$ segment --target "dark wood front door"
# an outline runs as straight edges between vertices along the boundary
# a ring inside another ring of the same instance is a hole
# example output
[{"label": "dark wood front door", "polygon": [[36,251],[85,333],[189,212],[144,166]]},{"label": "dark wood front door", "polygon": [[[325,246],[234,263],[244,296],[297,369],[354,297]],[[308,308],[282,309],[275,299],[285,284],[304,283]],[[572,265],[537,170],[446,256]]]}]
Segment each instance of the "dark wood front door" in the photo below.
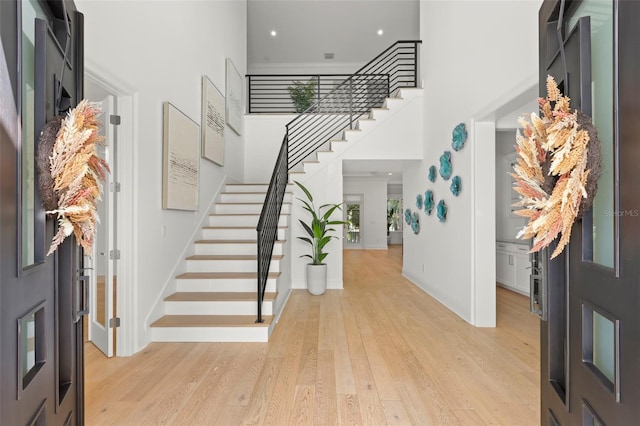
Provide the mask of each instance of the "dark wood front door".
[{"label": "dark wood front door", "polygon": [[75,105],[82,98],[82,15],[77,13],[73,2],[25,0],[21,1],[0,1],[0,32],[2,48],[0,54],[0,298],[0,425],[74,425],[83,423],[83,392],[82,321],[78,320],[84,304],[81,253],[72,237],[68,238],[51,256],[45,256],[57,225],[55,218],[46,216],[41,202],[34,156],[40,132],[47,120]]},{"label": "dark wood front door", "polygon": [[555,260],[548,260],[549,249],[538,264],[545,279],[535,297],[542,307],[541,336],[541,425],[631,425],[640,422],[640,247],[640,188],[637,177],[640,160],[640,56],[637,45],[640,38],[640,2],[605,0],[562,1],[546,0],[540,10],[540,95],[546,97],[545,80],[548,74],[554,76],[562,91],[571,98],[571,105],[593,117],[602,145],[602,171],[593,208],[573,227],[570,245]]}]

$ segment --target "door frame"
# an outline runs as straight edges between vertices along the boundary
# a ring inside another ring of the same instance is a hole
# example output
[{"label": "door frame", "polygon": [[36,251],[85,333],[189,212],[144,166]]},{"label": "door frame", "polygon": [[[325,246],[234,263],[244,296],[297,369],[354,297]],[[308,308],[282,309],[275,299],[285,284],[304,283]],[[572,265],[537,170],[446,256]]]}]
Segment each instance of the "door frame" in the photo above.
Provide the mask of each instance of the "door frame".
[{"label": "door frame", "polygon": [[470,323],[477,327],[496,327],[496,240],[495,207],[496,200],[495,187],[495,159],[496,129],[502,127],[500,118],[521,106],[531,99],[537,99],[538,79],[537,69],[519,83],[502,94],[471,117],[468,136],[469,146],[472,152],[470,189],[471,193],[471,211],[474,212],[471,218],[471,246],[472,250],[471,269],[471,292]]},{"label": "door frame", "polygon": [[133,354],[138,345],[135,331],[138,327],[136,316],[135,296],[137,292],[137,282],[135,275],[137,237],[134,233],[134,221],[136,206],[135,202],[136,190],[136,180],[134,164],[138,156],[136,139],[137,93],[131,88],[120,83],[111,83],[117,79],[101,74],[98,67],[85,63],[85,84],[97,85],[116,98],[117,113],[121,118],[121,124],[116,127],[118,146],[115,160],[118,166],[117,175],[117,182],[121,184],[115,214],[118,219],[115,227],[118,249],[122,253],[117,266],[118,286],[115,303],[118,318],[120,318],[120,327],[116,328],[116,338],[117,342],[115,356],[129,356]]}]

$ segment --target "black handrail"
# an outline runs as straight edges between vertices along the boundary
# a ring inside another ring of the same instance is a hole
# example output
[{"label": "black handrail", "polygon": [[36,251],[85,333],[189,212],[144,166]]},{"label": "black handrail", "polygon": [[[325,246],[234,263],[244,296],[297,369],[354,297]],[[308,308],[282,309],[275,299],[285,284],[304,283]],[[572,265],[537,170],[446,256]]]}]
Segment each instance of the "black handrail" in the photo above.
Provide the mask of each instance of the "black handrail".
[{"label": "black handrail", "polygon": [[288,158],[288,143],[287,136],[285,134],[276,162],[269,185],[257,227],[257,276],[258,280],[257,299],[257,318],[256,322],[263,323],[262,312],[262,306],[272,258],[273,248],[277,239],[278,225],[280,215],[288,178],[287,156]]},{"label": "black handrail", "polygon": [[415,40],[396,42],[353,74],[347,77],[328,93],[319,99],[286,125],[286,132],[275,165],[257,228],[258,286],[257,292],[258,312],[257,322],[263,322],[262,307],[274,245],[277,239],[278,223],[290,170],[345,129],[352,129],[357,120],[372,109],[383,105],[385,99],[404,87],[417,87],[418,79],[418,45],[422,41]]}]

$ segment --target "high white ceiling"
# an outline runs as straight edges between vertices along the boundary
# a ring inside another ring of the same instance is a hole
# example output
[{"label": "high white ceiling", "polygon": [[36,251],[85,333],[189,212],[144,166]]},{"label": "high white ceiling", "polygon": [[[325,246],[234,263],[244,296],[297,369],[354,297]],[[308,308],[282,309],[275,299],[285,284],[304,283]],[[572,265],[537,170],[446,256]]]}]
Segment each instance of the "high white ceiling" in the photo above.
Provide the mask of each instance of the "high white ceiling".
[{"label": "high white ceiling", "polygon": [[[248,70],[257,65],[278,64],[358,64],[363,65],[398,40],[418,40],[420,36],[419,25],[419,0],[248,0]],[[408,166],[408,162],[379,160],[371,161],[344,161],[343,172],[345,177],[367,177],[386,178],[391,183],[402,183],[402,171]],[[324,59],[325,53],[334,53],[334,59]],[[277,31],[275,38],[270,35],[271,31]],[[383,35],[378,35],[378,30],[383,30]]]},{"label": "high white ceiling", "polygon": [[[419,0],[248,0],[248,63],[249,69],[256,64],[291,63],[299,64],[310,63],[359,63],[363,65],[397,40],[419,40]],[[334,59],[324,59],[324,53],[334,53]],[[381,28],[384,32],[381,37],[377,33]],[[270,35],[271,31],[277,31],[276,37]]]}]

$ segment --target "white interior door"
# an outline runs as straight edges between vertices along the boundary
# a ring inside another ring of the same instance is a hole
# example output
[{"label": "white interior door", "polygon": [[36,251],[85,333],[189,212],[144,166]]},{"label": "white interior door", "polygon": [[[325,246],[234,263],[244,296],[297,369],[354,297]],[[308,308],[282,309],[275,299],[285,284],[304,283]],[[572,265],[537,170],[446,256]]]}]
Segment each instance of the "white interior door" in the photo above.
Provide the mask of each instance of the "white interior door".
[{"label": "white interior door", "polygon": [[116,281],[114,242],[115,220],[114,210],[115,202],[115,194],[112,190],[113,175],[115,171],[115,140],[114,129],[110,122],[110,116],[115,114],[115,100],[113,96],[108,96],[101,101],[103,113],[100,118],[102,122],[101,132],[105,135],[104,144],[98,146],[99,155],[108,163],[111,171],[107,176],[104,182],[102,199],[97,201],[97,209],[100,220],[94,242],[92,257],[85,259],[85,265],[90,264],[92,268],[92,275],[90,291],[89,338],[106,356],[111,357],[114,353],[114,336],[113,329],[110,325],[110,321],[114,316],[114,292]]},{"label": "white interior door", "polygon": [[344,231],[344,243],[343,245],[345,249],[362,249],[363,245],[363,233],[362,220],[363,216],[362,211],[362,196],[347,196],[344,202],[344,220],[347,224],[343,227]]}]

